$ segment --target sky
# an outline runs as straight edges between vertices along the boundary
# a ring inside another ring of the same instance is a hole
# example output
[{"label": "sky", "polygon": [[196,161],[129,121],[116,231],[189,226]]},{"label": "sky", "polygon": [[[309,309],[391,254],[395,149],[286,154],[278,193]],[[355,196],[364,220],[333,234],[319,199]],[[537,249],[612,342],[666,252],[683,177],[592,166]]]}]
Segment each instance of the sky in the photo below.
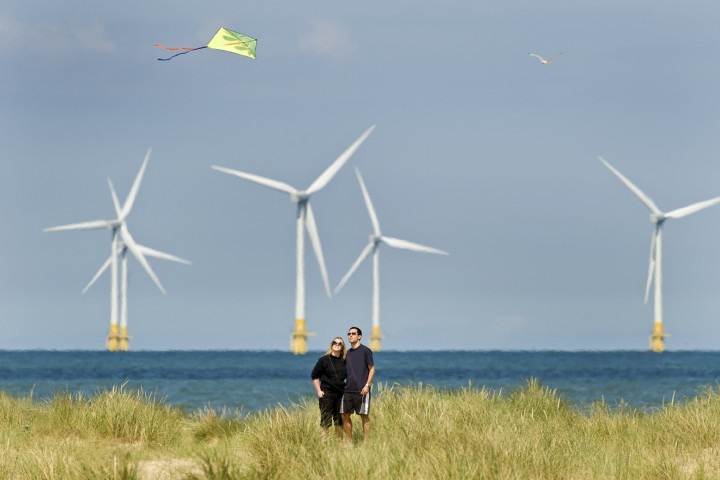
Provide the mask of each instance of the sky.
[{"label": "sky", "polygon": [[[115,217],[107,178],[124,200],[149,148],[153,151],[127,227],[139,243],[188,259],[191,266],[149,259],[168,293],[163,295],[133,258],[129,262],[129,325],[131,350],[210,349],[288,350],[294,322],[295,254],[295,207],[284,194],[210,169],[213,164],[253,173],[305,188],[371,124],[376,129],[332,181],[311,199],[332,286],[336,285],[365,245],[372,229],[353,168],[360,168],[385,234],[449,251],[449,257],[384,248],[380,249],[381,317],[384,349],[583,350],[647,349],[654,314],[643,301],[652,228],[646,207],[598,161],[602,155],[666,211],[720,195],[720,64],[717,2],[652,0],[467,2],[414,0],[349,2],[128,1],[122,4],[79,0],[33,2],[5,0],[0,11],[0,349],[104,349],[109,325],[109,275],[103,276],[85,295],[81,291],[110,253],[110,233],[106,230],[42,233],[49,226]],[[718,349],[720,338],[720,205],[663,225],[665,325],[667,350]],[[321,350],[353,324],[370,333],[371,261],[362,265],[339,294],[328,299],[308,241],[306,267],[308,349]],[[221,25],[257,38],[257,60],[208,49],[158,63],[167,54],[152,45],[203,46]],[[529,52],[558,56],[550,66],[541,65]]]}]

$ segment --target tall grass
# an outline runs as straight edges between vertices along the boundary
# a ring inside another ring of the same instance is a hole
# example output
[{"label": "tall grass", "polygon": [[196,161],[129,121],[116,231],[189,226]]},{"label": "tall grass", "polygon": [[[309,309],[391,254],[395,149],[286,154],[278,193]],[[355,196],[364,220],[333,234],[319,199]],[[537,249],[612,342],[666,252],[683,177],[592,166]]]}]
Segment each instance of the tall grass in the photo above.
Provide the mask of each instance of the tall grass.
[{"label": "tall grass", "polygon": [[142,392],[129,392],[120,387],[91,396],[58,394],[48,402],[38,403],[29,398],[14,398],[0,393],[0,479],[207,479],[405,478],[440,479],[452,478],[525,479],[720,479],[720,430],[716,426],[720,413],[720,393],[709,388],[685,404],[670,403],[651,411],[636,410],[624,405],[610,406],[600,401],[581,411],[566,402],[556,392],[531,379],[522,387],[507,393],[472,387],[451,390],[422,386],[379,386],[373,401],[371,439],[362,441],[360,422],[356,421],[352,443],[320,435],[318,407],[313,400],[285,408],[279,407],[246,417],[208,409],[186,414]]},{"label": "tall grass", "polygon": [[153,395],[145,394],[142,390],[135,392],[126,391],[123,387],[114,387],[110,390],[88,398],[81,393],[74,395],[66,393],[56,394],[45,410],[44,421],[36,426],[40,429],[46,429],[48,434],[59,431],[67,435],[89,438],[104,438],[151,444],[167,445],[178,441],[184,418],[180,411],[157,401]]}]

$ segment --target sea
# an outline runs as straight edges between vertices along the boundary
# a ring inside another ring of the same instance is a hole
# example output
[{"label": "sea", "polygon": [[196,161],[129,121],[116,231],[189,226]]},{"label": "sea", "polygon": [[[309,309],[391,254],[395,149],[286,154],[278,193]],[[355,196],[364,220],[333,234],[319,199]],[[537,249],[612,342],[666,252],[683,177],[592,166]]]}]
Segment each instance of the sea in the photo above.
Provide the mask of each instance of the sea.
[{"label": "sea", "polygon": [[[157,351],[112,352],[98,351],[32,351],[0,351],[0,390],[12,396],[31,397],[38,402],[45,402],[59,392],[89,396],[117,387],[142,392],[152,398],[181,408],[187,412],[211,409],[226,415],[247,415],[280,406],[287,407],[316,398],[309,374],[323,352],[310,352],[302,356],[280,351]],[[627,406],[638,409],[656,409],[672,402],[685,402],[712,389],[716,391],[720,380],[720,351],[683,351],[656,353],[645,351],[381,351],[374,354],[376,369],[375,388],[396,388],[400,386],[429,386],[440,389],[483,388],[505,394],[525,386],[531,378],[552,389],[566,401],[582,409],[600,400],[611,407]]]}]

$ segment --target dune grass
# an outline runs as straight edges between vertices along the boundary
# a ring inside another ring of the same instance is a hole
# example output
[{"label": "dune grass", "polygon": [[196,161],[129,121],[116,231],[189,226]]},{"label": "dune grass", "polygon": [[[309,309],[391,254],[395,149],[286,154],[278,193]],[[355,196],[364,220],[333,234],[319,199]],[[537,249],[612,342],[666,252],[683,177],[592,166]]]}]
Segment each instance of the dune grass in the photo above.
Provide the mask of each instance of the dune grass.
[{"label": "dune grass", "polygon": [[522,387],[507,393],[471,387],[449,390],[423,386],[380,386],[374,394],[371,439],[367,442],[361,441],[360,421],[356,422],[353,441],[347,444],[333,435],[323,440],[318,427],[319,416],[314,400],[287,408],[279,407],[246,417],[209,409],[189,414],[142,392],[131,392],[119,387],[90,396],[58,394],[46,403],[0,394],[0,479],[269,479],[446,478],[535,479],[720,479],[720,392],[710,388],[685,404],[668,404],[648,412],[599,402],[581,411],[566,402],[554,391],[531,379]]}]

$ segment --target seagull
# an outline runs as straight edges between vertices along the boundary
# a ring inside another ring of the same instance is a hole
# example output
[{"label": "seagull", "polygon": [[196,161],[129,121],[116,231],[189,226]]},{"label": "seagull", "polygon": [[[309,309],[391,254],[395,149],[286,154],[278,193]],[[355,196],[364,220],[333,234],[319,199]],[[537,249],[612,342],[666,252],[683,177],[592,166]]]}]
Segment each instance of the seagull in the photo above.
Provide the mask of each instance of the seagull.
[{"label": "seagull", "polygon": [[555,58],[557,56],[562,54],[560,52],[556,55],[551,56],[546,59],[539,55],[535,53],[529,53],[529,55],[534,57],[538,59],[543,65],[550,65]]}]

